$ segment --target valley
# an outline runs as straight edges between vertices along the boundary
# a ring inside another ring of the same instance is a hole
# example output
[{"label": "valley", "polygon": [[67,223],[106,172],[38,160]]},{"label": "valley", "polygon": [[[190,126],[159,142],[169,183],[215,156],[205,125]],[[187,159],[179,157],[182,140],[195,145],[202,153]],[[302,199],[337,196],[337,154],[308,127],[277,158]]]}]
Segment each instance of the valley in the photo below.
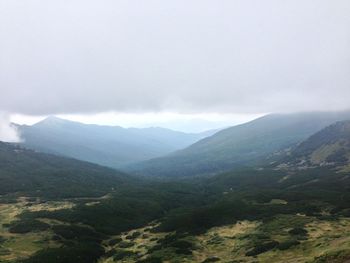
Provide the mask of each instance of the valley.
[{"label": "valley", "polygon": [[90,163],[29,150],[18,145],[0,143],[2,192],[0,199],[0,239],[0,261],[8,263],[100,263],[123,262],[152,263],[211,262],[270,262],[311,263],[336,262],[343,263],[350,259],[350,190],[350,177],[348,173],[350,128],[347,122],[338,122],[318,132],[302,142],[267,158],[265,163],[242,167],[210,176],[169,179],[131,175]]},{"label": "valley", "polygon": [[283,0],[174,0],[123,1],[119,0],[91,1],[0,0],[0,263],[350,263],[350,0],[311,0],[307,1]]}]

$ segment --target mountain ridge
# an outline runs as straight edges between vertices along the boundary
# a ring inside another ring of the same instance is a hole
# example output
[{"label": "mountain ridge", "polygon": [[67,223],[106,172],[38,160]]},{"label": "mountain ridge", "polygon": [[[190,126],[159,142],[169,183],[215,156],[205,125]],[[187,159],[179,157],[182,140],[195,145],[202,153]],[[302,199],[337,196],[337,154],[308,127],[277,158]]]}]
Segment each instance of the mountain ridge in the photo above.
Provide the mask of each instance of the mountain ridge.
[{"label": "mountain ridge", "polygon": [[20,145],[11,143],[0,142],[0,194],[4,194],[19,193],[31,196],[33,195],[53,198],[89,196],[99,196],[111,191],[115,188],[127,183],[131,183],[135,181],[132,177],[122,172],[113,169],[74,159],[38,152],[24,148]]},{"label": "mountain ridge", "polygon": [[347,119],[350,119],[350,111],[342,112],[319,112],[284,114],[274,114],[266,115],[250,122],[225,129],[218,132],[212,136],[205,138],[182,150],[177,151],[166,156],[138,163],[127,167],[126,171],[146,176],[167,177],[181,177],[194,176],[206,174],[208,175],[227,171],[236,167],[250,165],[260,159],[264,159],[275,152],[295,145],[306,139],[314,133],[320,130],[334,122]]},{"label": "mountain ridge", "polygon": [[51,116],[31,126],[25,125],[16,125],[23,139],[23,145],[28,148],[40,151],[69,157],[91,162],[110,167],[116,168],[129,163],[145,160],[164,155],[187,146],[196,141],[206,136],[210,135],[210,131],[202,133],[185,133],[157,127],[145,128],[125,128],[118,126],[109,126],[90,124],[84,124]]}]

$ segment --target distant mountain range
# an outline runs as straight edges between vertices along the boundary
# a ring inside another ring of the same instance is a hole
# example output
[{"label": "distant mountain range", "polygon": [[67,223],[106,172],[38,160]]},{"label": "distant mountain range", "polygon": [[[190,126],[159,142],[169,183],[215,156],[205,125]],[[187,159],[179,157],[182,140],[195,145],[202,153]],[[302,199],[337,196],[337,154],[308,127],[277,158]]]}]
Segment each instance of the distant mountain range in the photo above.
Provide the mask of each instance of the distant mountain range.
[{"label": "distant mountain range", "polygon": [[327,126],[335,122],[350,119],[350,111],[344,112],[323,112],[288,114],[273,114],[262,117],[247,123],[222,130],[212,136],[203,139],[184,149],[168,155],[164,157],[154,159],[136,164],[128,167],[128,171],[134,173],[148,176],[165,177],[183,177],[215,174],[221,172],[227,171],[236,167],[253,164],[259,160],[263,159],[275,152],[296,145]]},{"label": "distant mountain range", "polygon": [[165,155],[188,146],[195,142],[216,132],[215,130],[198,133],[186,133],[157,127],[151,128],[124,128],[116,126],[105,126],[84,124],[55,117],[49,117],[32,126],[22,125],[17,126],[23,140],[23,145],[30,149],[53,154],[65,156],[106,166],[115,168],[132,163],[146,160]]}]

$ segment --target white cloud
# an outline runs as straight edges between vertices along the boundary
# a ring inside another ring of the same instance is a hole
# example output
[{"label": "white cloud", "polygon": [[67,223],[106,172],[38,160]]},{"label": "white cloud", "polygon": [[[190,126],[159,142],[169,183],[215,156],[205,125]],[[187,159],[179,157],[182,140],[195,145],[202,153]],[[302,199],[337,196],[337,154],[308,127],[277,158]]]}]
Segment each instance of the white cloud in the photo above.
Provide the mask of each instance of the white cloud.
[{"label": "white cloud", "polygon": [[8,115],[0,112],[0,141],[9,142],[20,142],[21,140],[17,130],[16,127],[15,127],[10,124]]}]

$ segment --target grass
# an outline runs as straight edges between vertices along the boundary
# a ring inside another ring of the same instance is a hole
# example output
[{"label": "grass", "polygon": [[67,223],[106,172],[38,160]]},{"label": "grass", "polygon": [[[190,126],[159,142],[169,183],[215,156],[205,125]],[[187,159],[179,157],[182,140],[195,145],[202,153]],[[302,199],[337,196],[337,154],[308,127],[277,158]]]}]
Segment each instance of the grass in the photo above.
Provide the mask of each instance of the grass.
[{"label": "grass", "polygon": [[[197,234],[166,232],[157,232],[159,222],[151,222],[143,227],[124,232],[118,235],[104,237],[102,244],[106,252],[105,256],[101,257],[97,263],[125,262],[123,263],[140,262],[149,258],[157,258],[169,263],[192,262],[201,262],[213,260],[220,260],[219,262],[244,262],[249,263],[258,262],[275,263],[279,262],[296,263],[320,263],[337,262],[341,263],[350,258],[350,218],[342,218],[324,219],[328,217],[307,216],[302,214],[282,214],[259,221],[239,221],[233,224],[210,228],[205,233]],[[0,245],[0,261],[11,261],[29,257],[43,248],[54,248],[61,245],[52,239],[53,234],[52,230],[22,234],[9,233],[7,225],[16,220],[18,215],[25,211],[37,211],[46,210],[50,211],[71,208],[75,205],[67,201],[42,203],[38,202],[29,203],[25,198],[20,198],[17,203],[0,204],[0,235],[4,240]],[[60,220],[39,218],[39,220],[51,225],[63,225]],[[278,205],[285,203],[283,199],[273,199],[272,203]],[[254,249],[258,252],[256,256],[246,256]],[[193,248],[189,251],[185,249],[181,251],[181,247],[189,245]],[[290,231],[294,229],[305,229],[305,231]],[[279,245],[273,246],[268,246],[275,243]]]},{"label": "grass", "polygon": [[228,262],[233,258],[244,257],[244,246],[246,245],[246,241],[239,238],[243,235],[248,235],[256,230],[260,223],[256,222],[242,221],[235,224],[225,226],[221,227],[215,227],[211,229],[204,234],[197,237],[200,249],[195,251],[193,261],[196,262],[201,262],[207,259],[207,258],[216,257],[220,258],[223,262]]},{"label": "grass", "polygon": [[[51,211],[65,208],[72,207],[71,203],[65,201],[61,202],[33,203],[28,202],[26,198],[22,197],[17,199],[17,203],[4,204],[0,204],[0,236],[6,240],[0,244],[0,262],[16,260],[26,258],[32,255],[36,252],[44,248],[53,247],[58,247],[59,244],[51,240],[53,234],[50,230],[46,231],[36,232],[37,233],[32,232],[24,234],[9,233],[8,224],[17,220],[17,216],[26,211],[34,211],[47,210]],[[53,222],[49,220],[42,220],[49,224]]]},{"label": "grass", "polygon": [[[342,260],[350,254],[350,218],[340,218],[332,220],[322,220],[313,216],[297,215],[279,215],[267,221],[243,221],[219,227],[214,227],[202,234],[196,235],[183,234],[175,244],[179,244],[189,242],[194,244],[194,250],[188,255],[176,253],[175,247],[169,246],[163,246],[158,249],[154,249],[167,238],[174,236],[174,233],[161,233],[155,231],[159,223],[152,222],[144,227],[125,232],[120,235],[107,237],[103,242],[106,253],[97,263],[104,263],[120,262],[129,263],[145,260],[150,257],[162,258],[164,262],[174,263],[181,262],[202,262],[209,259],[218,259],[222,262],[232,262],[232,258],[238,262],[260,262],[275,263],[279,262],[296,263],[306,262],[310,263],[337,262],[337,257]],[[59,243],[51,240],[53,234],[51,230],[36,233],[18,234],[9,233],[6,225],[16,220],[16,216],[26,210],[53,210],[73,207],[67,202],[40,203],[29,206],[25,200],[19,199],[17,203],[0,205],[0,236],[6,240],[0,245],[0,261],[10,261],[28,257],[41,249],[51,247],[58,247]],[[245,255],[253,248],[272,241],[287,245],[287,249],[271,248],[267,252],[263,252],[254,257]],[[304,237],[292,236],[290,229],[301,228],[306,229],[307,233]],[[62,224],[58,220],[39,219],[51,225]],[[123,242],[130,245],[122,247]],[[109,242],[116,239],[118,242]]]},{"label": "grass", "polygon": [[[301,240],[300,244],[283,251],[276,249],[262,254],[258,256],[259,262],[288,262],[292,263],[305,262],[313,262],[316,258],[329,253],[334,253],[340,249],[345,250],[349,250],[350,236],[350,219],[346,218],[332,221],[322,221],[312,217],[308,217],[304,218],[305,228],[308,232],[307,236],[307,240]],[[271,230],[272,238],[278,239],[278,231],[275,230],[270,226],[264,229]],[[295,226],[299,226],[303,223],[298,220],[294,221]],[[281,222],[278,218],[276,222]],[[282,229],[280,226],[276,229]]]},{"label": "grass", "polygon": [[[135,229],[131,231],[125,232],[120,235],[110,237],[108,240],[105,240],[104,245],[106,252],[113,251],[120,251],[121,247],[119,246],[125,242],[130,243],[133,245],[125,249],[125,250],[133,252],[138,255],[139,260],[144,259],[147,257],[148,248],[149,249],[157,245],[157,241],[165,237],[168,233],[156,233],[152,230],[159,225],[154,222],[141,228]],[[113,259],[116,254],[115,252],[114,254],[108,257],[104,257],[100,259],[99,263],[107,263],[114,262]],[[135,257],[125,257],[124,259],[117,261],[120,262],[135,262]],[[116,244],[110,245],[110,240],[119,239],[120,237],[121,241],[117,242]],[[135,233],[139,233],[139,235],[135,235]]]}]

